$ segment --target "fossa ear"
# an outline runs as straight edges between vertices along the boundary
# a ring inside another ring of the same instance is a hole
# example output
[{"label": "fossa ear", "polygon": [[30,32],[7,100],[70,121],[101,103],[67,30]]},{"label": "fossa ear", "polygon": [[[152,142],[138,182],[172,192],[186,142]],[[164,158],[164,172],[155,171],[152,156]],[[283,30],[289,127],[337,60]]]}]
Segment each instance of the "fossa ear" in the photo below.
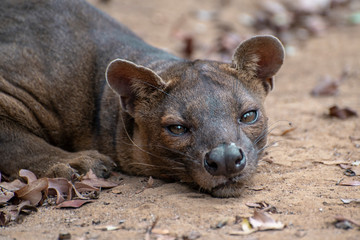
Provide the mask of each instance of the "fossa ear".
[{"label": "fossa ear", "polygon": [[136,64],[127,60],[121,59],[114,59],[108,66],[106,72],[106,79],[108,84],[120,97],[123,110],[127,112],[132,116],[134,112],[134,104],[137,98],[147,97],[153,92],[164,88],[166,84],[155,72],[150,69]]},{"label": "fossa ear", "polygon": [[233,63],[235,67],[239,70],[245,71],[253,77],[261,79],[265,88],[265,91],[268,92],[274,88],[273,78],[283,64],[285,52],[282,44],[276,37],[268,35],[264,35],[262,36],[256,36],[249,39],[241,43],[237,48],[233,56]]}]

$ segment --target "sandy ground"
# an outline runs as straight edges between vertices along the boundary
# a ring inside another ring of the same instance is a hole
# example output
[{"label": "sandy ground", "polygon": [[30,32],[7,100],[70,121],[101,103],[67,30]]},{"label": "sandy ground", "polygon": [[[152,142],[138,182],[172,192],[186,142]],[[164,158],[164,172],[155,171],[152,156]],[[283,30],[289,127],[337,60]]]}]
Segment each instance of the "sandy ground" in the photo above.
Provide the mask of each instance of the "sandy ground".
[{"label": "sandy ground", "polygon": [[[7,228],[0,228],[0,239],[57,239],[60,234],[70,234],[72,239],[146,239],[146,231],[157,217],[156,229],[170,232],[159,239],[175,237],[179,239],[195,239],[197,235],[202,239],[360,239],[360,231],[356,229],[345,230],[336,228],[333,224],[335,215],[340,215],[360,221],[360,207],[358,203],[343,204],[340,199],[360,198],[360,186],[342,186],[335,184],[342,179],[349,179],[339,166],[318,163],[322,161],[342,160],[349,163],[360,160],[360,118],[342,120],[326,117],[329,107],[336,104],[342,107],[349,107],[360,113],[360,76],[358,71],[360,64],[360,27],[330,28],[323,36],[311,39],[292,56],[287,56],[285,64],[276,78],[275,90],[269,95],[266,104],[270,121],[276,128],[270,136],[269,142],[279,142],[267,150],[267,154],[261,162],[251,185],[247,187],[241,197],[225,199],[214,198],[180,183],[171,183],[155,180],[152,188],[144,188],[148,178],[123,176],[122,184],[114,189],[102,191],[97,201],[77,209],[60,210],[51,206],[40,207],[38,212],[26,217],[21,224],[12,223]],[[201,57],[206,56],[206,47],[214,41],[216,31],[210,22],[193,17],[196,10],[218,10],[226,1],[173,1],[162,0],[150,1],[133,0],[111,1],[107,4],[91,0],[99,7],[127,25],[147,41],[156,46],[178,54],[181,47],[181,41],[173,36],[174,26],[182,22],[181,28],[185,33],[194,34],[197,44],[195,55]],[[247,217],[253,215],[253,210],[244,204],[264,201],[276,207],[278,213],[272,214],[273,218],[287,225],[284,230],[259,232],[246,236],[232,236],[228,233],[239,229],[239,225],[233,223],[236,216]],[[313,98],[309,93],[322,75],[339,76],[346,64],[352,69],[350,77],[341,85],[339,94],[331,97]],[[241,35],[251,35],[251,31],[238,24],[238,15],[243,12],[251,13],[254,9],[253,1],[248,1],[232,1],[222,8],[219,18],[239,31]],[[101,231],[96,228],[107,225],[121,226],[119,230],[112,231]],[[279,136],[287,127],[287,121],[292,123],[296,129],[283,136]],[[218,223],[228,219],[226,226],[216,229],[212,228]],[[150,238],[155,239],[160,236],[153,233]],[[360,180],[360,176],[354,176],[352,180]]]}]

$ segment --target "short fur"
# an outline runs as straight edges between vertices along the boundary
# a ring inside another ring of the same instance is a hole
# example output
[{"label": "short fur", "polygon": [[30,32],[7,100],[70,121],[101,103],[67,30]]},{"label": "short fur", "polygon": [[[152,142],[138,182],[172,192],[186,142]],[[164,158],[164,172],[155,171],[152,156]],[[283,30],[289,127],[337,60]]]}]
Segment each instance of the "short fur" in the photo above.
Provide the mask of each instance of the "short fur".
[{"label": "short fur", "polygon": [[[190,61],[182,59],[148,45],[125,27],[82,0],[1,0],[0,6],[0,173],[16,178],[19,169],[24,168],[31,170],[38,176],[58,176],[70,178],[75,174],[84,173],[91,169],[99,176],[107,176],[116,165],[125,173],[178,180],[192,183],[216,196],[238,196],[243,184],[255,170],[257,162],[266,143],[267,120],[263,106],[264,99],[273,86],[273,77],[283,63],[284,53],[282,45],[276,38],[269,36],[260,36],[247,40],[236,49],[233,64],[202,60]],[[241,172],[228,176],[212,176],[204,167],[205,154],[222,143],[228,144],[233,143],[246,155],[246,166]],[[250,125],[238,122],[242,115],[251,110],[258,110],[258,120]],[[184,126],[188,131],[183,134],[175,135],[168,130],[171,125]]]}]

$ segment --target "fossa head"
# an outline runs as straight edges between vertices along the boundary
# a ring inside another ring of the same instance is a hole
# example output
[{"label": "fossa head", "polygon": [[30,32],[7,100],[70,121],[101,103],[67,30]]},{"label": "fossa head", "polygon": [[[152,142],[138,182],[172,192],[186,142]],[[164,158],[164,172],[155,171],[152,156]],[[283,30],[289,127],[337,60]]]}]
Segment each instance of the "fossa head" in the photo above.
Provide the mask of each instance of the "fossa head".
[{"label": "fossa head", "polygon": [[126,172],[141,175],[150,175],[154,177],[175,179],[185,182],[193,183],[202,189],[220,197],[239,196],[243,185],[255,171],[258,160],[266,146],[267,130],[267,119],[263,106],[264,99],[273,87],[274,76],[281,66],[284,58],[284,49],[279,40],[271,36],[258,36],[241,43],[235,51],[232,64],[205,60],[181,61],[160,72],[156,73],[150,69],[122,59],[117,59],[109,64],[106,74],[109,86],[119,95],[122,108],[121,116],[131,120],[132,126],[124,126],[124,129],[132,129],[131,134],[123,132],[130,140],[122,146],[131,149],[127,152],[131,155],[126,161],[119,160],[120,167]]}]

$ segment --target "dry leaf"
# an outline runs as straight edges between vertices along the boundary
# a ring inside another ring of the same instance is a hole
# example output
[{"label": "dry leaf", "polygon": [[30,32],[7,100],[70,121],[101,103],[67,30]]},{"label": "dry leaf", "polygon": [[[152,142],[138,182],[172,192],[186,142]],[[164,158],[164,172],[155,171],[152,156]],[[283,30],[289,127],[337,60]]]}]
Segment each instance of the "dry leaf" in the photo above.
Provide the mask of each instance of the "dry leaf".
[{"label": "dry leaf", "polygon": [[56,208],[78,208],[87,203],[95,202],[93,201],[95,200],[81,199],[75,199],[77,200],[73,200],[65,201],[56,206]]},{"label": "dry leaf", "polygon": [[42,178],[30,183],[22,188],[16,191],[15,192],[16,196],[21,199],[24,200],[29,200],[31,204],[31,205],[35,206],[41,201],[43,197],[42,192],[47,192],[48,184],[48,182],[46,178]]},{"label": "dry leaf", "polygon": [[20,189],[25,186],[26,186],[26,184],[17,179],[11,182],[2,182],[0,183],[0,187],[13,192]]},{"label": "dry leaf", "polygon": [[360,199],[341,199],[341,200],[344,204],[348,204],[352,202],[359,203],[360,203]]},{"label": "dry leaf", "polygon": [[77,198],[84,200],[89,199],[85,197],[78,191],[77,190],[73,184],[69,182],[69,184],[71,184],[72,189],[74,192]]},{"label": "dry leaf", "polygon": [[102,178],[98,178],[93,172],[91,169],[82,179],[81,182],[82,183],[86,184],[92,187],[99,188],[111,188],[119,185],[120,184],[116,183],[106,180]]},{"label": "dry leaf", "polygon": [[286,226],[284,224],[278,221],[276,221],[268,214],[266,212],[254,210],[254,216],[249,218],[249,221],[253,228],[260,230],[275,230],[282,229]]},{"label": "dry leaf", "polygon": [[264,212],[278,213],[277,212],[277,211],[276,207],[273,206],[269,204],[264,201],[260,202],[252,203],[246,203],[245,205],[251,208],[256,208],[263,211]]},{"label": "dry leaf", "polygon": [[360,181],[353,180],[349,179],[344,180],[340,181],[337,185],[346,186],[360,186]]},{"label": "dry leaf", "polygon": [[89,185],[82,182],[76,182],[75,181],[74,186],[79,193],[86,192],[96,191],[100,191],[100,189]]},{"label": "dry leaf", "polygon": [[348,118],[351,117],[356,117],[358,116],[356,112],[355,111],[348,108],[340,108],[336,105],[329,108],[329,116],[334,117],[336,117],[343,120]]},{"label": "dry leaf", "polygon": [[284,136],[291,132],[296,130],[296,127],[291,127],[293,128],[290,128],[286,130],[283,131],[280,135],[280,136]]},{"label": "dry leaf", "polygon": [[[117,186],[118,184],[99,178],[91,171],[84,177],[82,182],[76,182],[73,184],[65,178],[45,178],[37,179],[35,175],[29,170],[22,169],[18,174],[22,177],[29,183],[25,184],[18,180],[16,180],[10,183],[6,182],[1,182],[0,185],[1,189],[0,194],[0,203],[5,203],[15,196],[20,200],[23,200],[20,205],[11,205],[6,207],[10,210],[8,212],[4,211],[0,211],[0,225],[4,225],[13,220],[17,220],[19,213],[29,210],[33,210],[30,206],[35,206],[41,202],[49,193],[57,197],[56,202],[58,208],[67,208],[65,207],[77,208],[86,203],[94,202],[83,196],[80,192],[89,192],[100,191],[96,186],[107,188]],[[74,196],[80,199],[71,200]]]},{"label": "dry leaf", "polygon": [[6,192],[0,191],[0,206],[3,203],[5,203],[9,201],[10,199],[14,197],[14,193],[9,191]]},{"label": "dry leaf", "polygon": [[37,212],[37,208],[33,205],[31,203],[29,200],[27,200],[22,202],[18,205],[13,205],[9,206],[9,212],[11,216],[11,220],[14,221],[18,221],[20,213],[23,213],[21,212],[28,214],[33,211],[36,212]]},{"label": "dry leaf", "polygon": [[241,226],[241,230],[239,231],[232,231],[228,233],[231,235],[247,235],[257,231],[257,230],[252,227],[250,223],[248,218],[243,218],[240,224]]},{"label": "dry leaf", "polygon": [[340,85],[339,81],[333,79],[329,76],[324,76],[320,81],[314,88],[311,92],[311,95],[314,96],[333,96],[339,93],[339,86]]},{"label": "dry leaf", "polygon": [[340,168],[345,169],[351,169],[352,166],[348,164],[339,164]]},{"label": "dry leaf", "polygon": [[58,238],[58,240],[70,240],[71,238],[71,234],[69,233],[59,233]]},{"label": "dry leaf", "polygon": [[120,187],[116,188],[115,188],[111,190],[112,193],[117,194],[122,194],[122,188]]},{"label": "dry leaf", "polygon": [[252,233],[256,231],[271,230],[280,230],[284,228],[285,226],[284,224],[278,221],[276,221],[267,213],[262,211],[256,210],[255,210],[253,216],[248,218],[243,218],[240,225],[241,225],[241,230],[239,231],[233,231],[228,233],[231,235],[246,235]]},{"label": "dry leaf", "polygon": [[56,199],[56,204],[60,204],[61,202],[65,201],[64,195],[68,196],[67,197],[67,200],[70,200],[72,197],[72,186],[70,182],[67,179],[63,178],[48,178],[49,185],[48,188],[49,190],[53,189],[56,191],[57,201]]},{"label": "dry leaf", "polygon": [[263,203],[266,203],[264,202],[258,202],[254,203],[245,203],[245,205],[251,208],[256,208],[260,209],[264,207]]},{"label": "dry leaf", "polygon": [[335,221],[334,223],[337,228],[347,229],[352,228],[352,225],[355,225],[356,227],[360,227],[360,222],[352,219],[341,216],[337,216],[335,217]]},{"label": "dry leaf", "polygon": [[25,178],[28,184],[29,184],[37,180],[37,178],[34,173],[30,171],[25,169],[21,169],[19,172],[19,176]]},{"label": "dry leaf", "polygon": [[6,226],[11,220],[11,218],[9,214],[3,211],[0,211],[0,226]]}]

